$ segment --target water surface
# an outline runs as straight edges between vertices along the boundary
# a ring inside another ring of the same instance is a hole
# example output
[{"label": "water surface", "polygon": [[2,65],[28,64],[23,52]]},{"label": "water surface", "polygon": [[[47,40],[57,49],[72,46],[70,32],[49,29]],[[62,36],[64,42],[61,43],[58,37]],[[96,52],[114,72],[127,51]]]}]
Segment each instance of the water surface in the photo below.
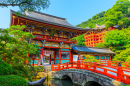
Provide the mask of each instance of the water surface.
[{"label": "water surface", "polygon": [[50,80],[46,80],[43,85],[40,86],[80,86],[78,85],[73,84],[71,80],[69,79],[70,80],[65,80],[53,79],[48,79]]}]

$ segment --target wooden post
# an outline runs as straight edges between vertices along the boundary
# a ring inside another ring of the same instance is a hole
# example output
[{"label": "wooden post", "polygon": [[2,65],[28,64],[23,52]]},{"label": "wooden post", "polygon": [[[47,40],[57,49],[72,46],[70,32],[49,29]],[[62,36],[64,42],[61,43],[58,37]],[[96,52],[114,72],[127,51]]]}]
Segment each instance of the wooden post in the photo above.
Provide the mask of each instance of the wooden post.
[{"label": "wooden post", "polygon": [[51,64],[51,55],[50,53],[49,60],[49,64]]},{"label": "wooden post", "polygon": [[93,68],[93,72],[97,73],[96,72],[96,69],[97,63],[95,61]]},{"label": "wooden post", "polygon": [[122,67],[118,66],[117,73],[117,80],[122,81],[122,73],[123,75]]},{"label": "wooden post", "polygon": [[111,66],[111,61],[109,59],[107,62],[107,66]]},{"label": "wooden post", "polygon": [[71,50],[69,50],[69,62],[72,63],[71,52]]},{"label": "wooden post", "polygon": [[[41,52],[41,54],[44,62],[43,54],[44,50],[44,49],[42,47]],[[41,60],[41,65],[42,63],[42,58]]]},{"label": "wooden post", "polygon": [[77,69],[81,68],[80,67],[80,62],[81,61],[77,60]]},{"label": "wooden post", "polygon": [[99,60],[101,60],[101,56],[99,54]]},{"label": "wooden post", "polygon": [[110,61],[111,59],[111,54],[110,56]]},{"label": "wooden post", "polygon": [[54,65],[55,63],[55,50],[54,52]]},{"label": "wooden post", "polygon": [[53,64],[51,64],[51,71],[53,71]]},{"label": "wooden post", "polygon": [[71,67],[73,67],[73,56],[71,56]]},{"label": "wooden post", "polygon": [[106,53],[105,55],[105,63],[106,61]]},{"label": "wooden post", "polygon": [[60,64],[58,64],[58,72],[60,69]]},{"label": "wooden post", "polygon": [[61,64],[61,49],[59,49],[59,64]]}]

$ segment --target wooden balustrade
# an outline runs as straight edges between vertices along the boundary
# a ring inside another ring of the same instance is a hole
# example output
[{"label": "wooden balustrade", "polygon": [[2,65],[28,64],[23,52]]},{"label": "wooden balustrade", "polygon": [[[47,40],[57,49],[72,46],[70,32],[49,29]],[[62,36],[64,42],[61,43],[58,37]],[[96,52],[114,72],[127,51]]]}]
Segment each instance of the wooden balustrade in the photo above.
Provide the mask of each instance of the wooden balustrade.
[{"label": "wooden balustrade", "polygon": [[[51,67],[51,71],[59,71],[65,69],[81,69],[88,70],[93,72],[102,74],[112,78],[121,82],[128,84],[130,84],[130,74],[129,76],[130,72],[130,70],[128,70],[129,65],[127,64],[129,63],[126,63],[122,62],[120,63],[124,65],[121,65],[126,67],[122,67],[118,66],[118,63],[120,62],[114,61],[104,61],[103,63],[103,61],[99,63],[100,62],[89,62],[79,61],[80,60],[69,63],[71,62],[69,62],[61,64],[55,65],[52,64]],[[125,72],[129,72],[129,73],[129,74],[125,74]]]}]

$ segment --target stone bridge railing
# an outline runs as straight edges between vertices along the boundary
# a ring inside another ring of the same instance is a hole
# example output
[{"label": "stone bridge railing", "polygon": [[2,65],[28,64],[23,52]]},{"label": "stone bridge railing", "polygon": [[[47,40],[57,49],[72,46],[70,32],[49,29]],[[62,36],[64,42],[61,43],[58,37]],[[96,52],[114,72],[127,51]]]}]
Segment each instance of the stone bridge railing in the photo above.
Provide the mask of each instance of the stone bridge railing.
[{"label": "stone bridge railing", "polygon": [[[98,73],[95,73],[91,71],[86,70],[72,69],[66,69],[64,70],[63,70],[52,72],[52,78],[61,79],[66,79],[67,77],[71,78],[72,82],[75,84],[77,84],[83,86],[88,86],[93,84],[96,83],[96,86],[121,86],[125,85],[125,84],[109,77]],[[93,86],[95,86],[94,84]]]}]

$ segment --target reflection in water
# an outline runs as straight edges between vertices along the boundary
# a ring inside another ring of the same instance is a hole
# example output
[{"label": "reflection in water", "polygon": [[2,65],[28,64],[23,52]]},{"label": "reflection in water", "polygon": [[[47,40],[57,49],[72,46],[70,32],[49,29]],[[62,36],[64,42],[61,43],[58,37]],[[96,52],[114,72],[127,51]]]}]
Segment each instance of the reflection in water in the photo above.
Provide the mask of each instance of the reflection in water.
[{"label": "reflection in water", "polygon": [[[47,80],[46,78],[46,81],[42,84],[44,85],[38,85],[41,86],[78,86],[80,85],[73,84],[73,83],[70,78],[67,78],[66,80],[52,79]],[[84,85],[86,86],[102,86],[98,84],[99,83],[93,82],[89,82]],[[34,81],[38,80],[36,79],[32,80]]]},{"label": "reflection in water", "polygon": [[53,79],[48,79],[50,80],[46,80],[43,85],[39,85],[42,86],[79,86],[74,84],[73,84],[71,80],[65,80]]}]

